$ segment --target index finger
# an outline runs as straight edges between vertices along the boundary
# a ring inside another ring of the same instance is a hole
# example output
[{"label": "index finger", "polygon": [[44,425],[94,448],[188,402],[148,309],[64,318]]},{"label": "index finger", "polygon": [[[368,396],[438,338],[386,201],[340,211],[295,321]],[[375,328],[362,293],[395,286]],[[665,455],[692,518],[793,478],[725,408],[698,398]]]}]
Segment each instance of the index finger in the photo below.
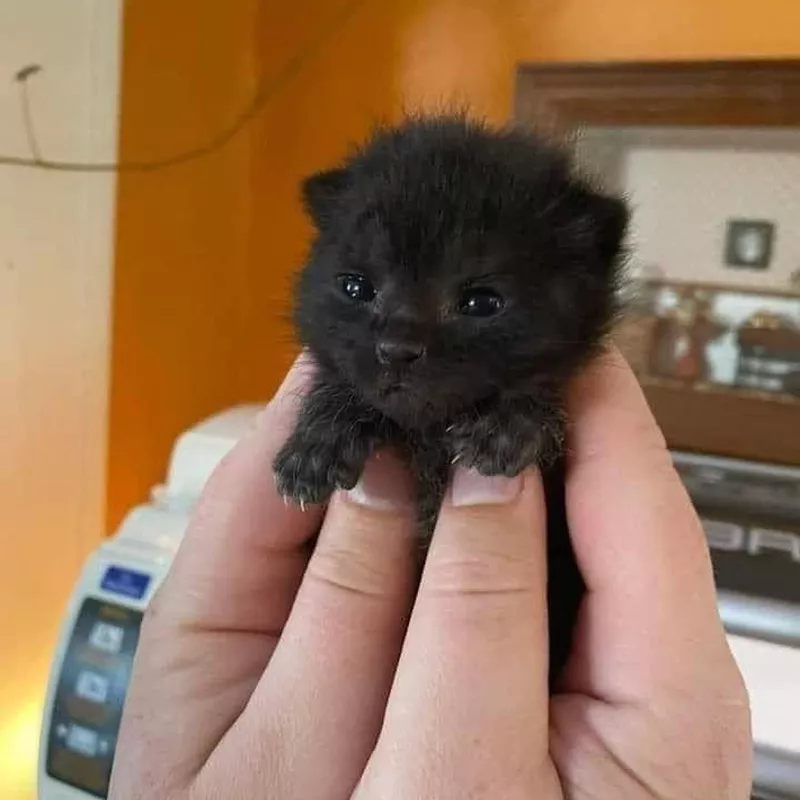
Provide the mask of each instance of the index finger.
[{"label": "index finger", "polygon": [[[271,656],[293,602],[307,562],[304,544],[319,528],[323,510],[314,508],[305,513],[283,502],[276,489],[272,475],[272,460],[294,423],[296,403],[306,384],[308,366],[302,361],[294,366],[275,398],[262,413],[257,426],[232,449],[210,478],[168,576],[148,606],[120,732],[121,750],[127,755],[115,768],[115,785],[141,785],[142,796],[163,796],[163,790],[152,790],[167,780],[178,784],[197,771],[215,744],[242,711]],[[161,760],[149,758],[155,750],[170,755]],[[175,729],[185,732],[175,740]]]},{"label": "index finger", "polygon": [[276,452],[288,436],[296,419],[297,407],[313,366],[302,356],[292,367],[275,396],[258,417],[255,427],[239,441],[214,472],[206,485],[159,599],[159,616],[175,617],[183,626],[198,630],[279,632],[289,610],[307,558],[302,546],[319,528],[323,511],[318,506],[303,512],[280,496],[274,483],[272,461]]},{"label": "index finger", "polygon": [[713,651],[724,655],[725,641],[717,607],[713,575],[706,539],[699,519],[672,462],[665,440],[650,410],[638,381],[619,352],[606,354],[572,386],[569,402],[572,426],[568,439],[570,451],[566,488],[568,518],[574,550],[588,589],[579,624],[578,649],[567,673],[567,689],[586,689],[589,682],[593,693],[621,697],[648,690],[656,681],[677,679]]}]

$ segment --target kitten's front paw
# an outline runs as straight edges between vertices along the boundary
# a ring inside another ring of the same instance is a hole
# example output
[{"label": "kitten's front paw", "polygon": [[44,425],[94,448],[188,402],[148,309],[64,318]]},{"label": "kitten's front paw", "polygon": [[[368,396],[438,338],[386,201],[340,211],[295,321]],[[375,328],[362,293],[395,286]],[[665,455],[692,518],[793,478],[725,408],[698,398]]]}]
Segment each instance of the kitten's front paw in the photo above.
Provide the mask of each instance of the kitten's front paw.
[{"label": "kitten's front paw", "polygon": [[528,417],[514,415],[504,418],[492,414],[475,419],[465,419],[457,422],[448,429],[450,448],[454,462],[474,469],[484,475],[514,477],[530,466],[547,466],[560,452],[562,441],[561,425],[556,421],[548,419],[532,419]]},{"label": "kitten's front paw", "polygon": [[336,489],[351,489],[357,482],[363,463],[357,459],[347,460],[343,457],[342,448],[337,447],[335,443],[325,443],[292,437],[278,454],[273,465],[276,483],[279,493],[302,507],[327,501]]}]

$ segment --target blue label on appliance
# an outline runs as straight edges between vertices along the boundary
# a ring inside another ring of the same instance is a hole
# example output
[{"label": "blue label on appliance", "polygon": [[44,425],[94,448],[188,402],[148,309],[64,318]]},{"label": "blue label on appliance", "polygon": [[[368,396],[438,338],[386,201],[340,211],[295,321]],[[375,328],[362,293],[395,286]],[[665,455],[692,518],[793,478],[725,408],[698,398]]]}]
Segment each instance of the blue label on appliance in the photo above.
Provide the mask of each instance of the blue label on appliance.
[{"label": "blue label on appliance", "polygon": [[110,566],[106,571],[100,587],[105,591],[132,599],[141,600],[144,596],[151,581],[151,575],[116,566]]}]

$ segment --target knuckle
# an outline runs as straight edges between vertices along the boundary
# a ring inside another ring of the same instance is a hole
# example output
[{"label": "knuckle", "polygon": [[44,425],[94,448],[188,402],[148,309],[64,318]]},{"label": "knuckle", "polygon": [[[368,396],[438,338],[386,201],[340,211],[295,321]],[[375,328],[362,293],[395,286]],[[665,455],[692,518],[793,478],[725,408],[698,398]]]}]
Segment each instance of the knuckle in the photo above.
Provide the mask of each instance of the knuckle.
[{"label": "knuckle", "polygon": [[533,592],[534,588],[532,580],[521,567],[520,562],[510,555],[499,552],[489,553],[485,552],[474,556],[454,554],[432,560],[426,568],[425,582],[426,588],[430,593],[439,595],[478,596],[494,596],[499,597],[510,596]]},{"label": "knuckle", "polygon": [[335,543],[320,541],[307,569],[307,575],[310,580],[338,591],[375,598],[386,595],[392,582],[389,565],[384,563],[374,547],[361,547],[356,543]]}]

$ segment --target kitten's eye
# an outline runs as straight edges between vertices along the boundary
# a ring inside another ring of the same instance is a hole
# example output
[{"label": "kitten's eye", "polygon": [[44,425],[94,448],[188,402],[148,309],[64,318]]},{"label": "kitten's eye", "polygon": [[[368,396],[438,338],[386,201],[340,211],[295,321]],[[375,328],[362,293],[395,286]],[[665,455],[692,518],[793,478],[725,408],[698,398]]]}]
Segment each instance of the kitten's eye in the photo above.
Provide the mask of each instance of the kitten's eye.
[{"label": "kitten's eye", "polygon": [[477,287],[464,291],[459,301],[458,310],[462,315],[476,317],[490,317],[500,312],[504,305],[504,301],[501,295],[491,289],[485,288]]},{"label": "kitten's eye", "polygon": [[360,302],[369,302],[375,298],[376,291],[371,282],[365,276],[354,274],[347,274],[339,277],[339,283],[342,290],[350,299]]}]

